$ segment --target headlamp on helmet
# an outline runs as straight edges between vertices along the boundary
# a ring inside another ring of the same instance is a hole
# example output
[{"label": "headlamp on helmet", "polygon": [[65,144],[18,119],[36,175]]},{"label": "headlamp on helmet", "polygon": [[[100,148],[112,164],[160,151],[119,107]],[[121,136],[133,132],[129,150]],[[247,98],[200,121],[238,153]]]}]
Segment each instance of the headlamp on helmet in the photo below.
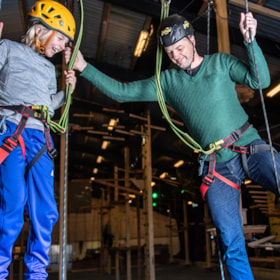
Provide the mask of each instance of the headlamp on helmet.
[{"label": "headlamp on helmet", "polygon": [[162,22],[159,28],[159,38],[160,42],[163,47],[167,47],[177,42],[183,38],[194,34],[194,30],[192,26],[189,21],[187,21],[184,17],[177,14],[175,14],[168,17],[164,20]]}]

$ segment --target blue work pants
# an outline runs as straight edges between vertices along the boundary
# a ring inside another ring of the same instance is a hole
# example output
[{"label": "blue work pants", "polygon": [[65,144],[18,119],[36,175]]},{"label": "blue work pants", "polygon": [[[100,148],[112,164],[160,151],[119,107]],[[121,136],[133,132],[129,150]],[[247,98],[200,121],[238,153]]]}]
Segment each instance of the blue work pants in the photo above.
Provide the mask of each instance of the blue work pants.
[{"label": "blue work pants", "polygon": [[[26,152],[25,159],[23,156],[22,150],[20,146],[16,147],[4,161],[0,166],[0,279],[5,279],[8,275],[8,267],[12,260],[12,253],[14,244],[22,229],[24,222],[24,211],[25,209],[29,220],[29,231],[24,260],[26,267],[25,279],[47,279],[47,275],[46,268],[49,262],[48,252],[51,245],[51,233],[58,216],[57,206],[54,197],[54,174],[53,161],[49,156],[46,150],[26,175],[25,173],[26,167],[46,143],[45,137],[42,131],[27,128],[23,131],[22,136],[24,141]],[[12,135],[17,126],[7,120],[7,131],[4,135],[0,135],[0,146],[6,137]]]}]

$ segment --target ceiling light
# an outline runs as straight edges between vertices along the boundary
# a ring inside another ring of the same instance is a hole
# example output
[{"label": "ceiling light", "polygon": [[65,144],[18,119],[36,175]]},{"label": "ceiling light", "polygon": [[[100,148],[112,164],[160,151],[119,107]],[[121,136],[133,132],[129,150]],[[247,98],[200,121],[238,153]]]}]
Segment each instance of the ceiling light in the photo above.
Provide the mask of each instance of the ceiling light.
[{"label": "ceiling light", "polygon": [[251,180],[247,179],[244,181],[245,186],[246,185],[251,184],[253,182]]},{"label": "ceiling light", "polygon": [[174,164],[174,167],[177,168],[183,165],[184,163],[184,161],[182,160],[180,160]]},{"label": "ceiling light", "polygon": [[163,179],[167,177],[168,175],[168,173],[167,172],[163,172],[159,177],[161,179]]},{"label": "ceiling light", "polygon": [[97,158],[96,163],[101,163],[103,159],[103,157],[99,155]]},{"label": "ceiling light", "polygon": [[106,150],[110,143],[110,141],[104,140],[102,143],[101,148],[102,150]]},{"label": "ceiling light", "polygon": [[93,174],[97,174],[98,172],[98,168],[93,168]]},{"label": "ceiling light", "polygon": [[151,182],[151,187],[153,187],[157,184],[155,182]]},{"label": "ceiling light", "polygon": [[118,119],[110,119],[107,129],[111,131],[115,128],[118,122]]},{"label": "ceiling light", "polygon": [[134,56],[139,58],[146,49],[149,41],[149,35],[150,35],[148,31],[146,30],[142,30],[139,35],[138,39],[134,52]]},{"label": "ceiling light", "polygon": [[268,92],[267,91],[266,97],[270,97],[270,98],[274,97],[278,92],[279,94],[280,88],[280,83],[278,84],[274,87]]}]

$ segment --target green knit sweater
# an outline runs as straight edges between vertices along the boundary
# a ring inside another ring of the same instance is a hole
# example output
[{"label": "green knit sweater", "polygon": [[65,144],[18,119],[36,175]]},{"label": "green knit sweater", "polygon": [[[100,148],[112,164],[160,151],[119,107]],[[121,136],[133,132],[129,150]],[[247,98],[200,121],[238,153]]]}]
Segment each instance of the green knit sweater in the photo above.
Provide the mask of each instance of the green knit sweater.
[{"label": "green knit sweater", "polygon": [[[249,64],[231,55],[224,53],[219,53],[211,55],[206,55],[198,72],[195,76],[191,76],[181,69],[177,70],[173,69],[161,72],[161,86],[166,103],[173,107],[183,120],[188,130],[188,133],[205,149],[209,144],[226,137],[236,129],[240,128],[249,118],[239,102],[235,88],[236,83],[244,84],[256,90],[259,86],[252,48],[250,44],[245,43],[247,50],[249,60]],[[126,83],[122,83],[109,77],[95,68],[94,66],[87,64],[86,69],[80,74],[98,88],[102,92],[114,100],[122,102],[149,101],[157,101],[155,77],[154,76],[148,79]],[[253,45],[260,81],[262,88],[268,87],[270,83],[270,76],[267,64],[260,48],[255,39]],[[245,146],[255,139],[259,138],[257,131],[251,126],[235,144]],[[225,161],[230,159],[236,154],[227,149],[217,152],[217,161]]]}]

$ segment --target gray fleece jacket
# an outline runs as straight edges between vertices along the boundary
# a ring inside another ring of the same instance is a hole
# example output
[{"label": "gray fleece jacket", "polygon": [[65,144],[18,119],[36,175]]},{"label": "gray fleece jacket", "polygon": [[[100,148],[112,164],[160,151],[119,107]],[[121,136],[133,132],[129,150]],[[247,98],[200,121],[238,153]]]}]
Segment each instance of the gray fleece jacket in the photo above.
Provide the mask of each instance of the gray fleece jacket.
[{"label": "gray fleece jacket", "polygon": [[[52,117],[54,115],[54,111],[65,103],[65,95],[63,91],[57,92],[57,83],[55,70],[55,66],[43,56],[24,44],[4,39],[0,41],[0,106],[21,105],[29,106],[34,105],[43,105],[49,107],[49,113]],[[10,110],[0,108],[0,117],[6,116],[7,120],[17,123],[20,121],[21,115]],[[33,118],[29,118],[26,127],[43,130],[43,124],[39,121]]]}]

